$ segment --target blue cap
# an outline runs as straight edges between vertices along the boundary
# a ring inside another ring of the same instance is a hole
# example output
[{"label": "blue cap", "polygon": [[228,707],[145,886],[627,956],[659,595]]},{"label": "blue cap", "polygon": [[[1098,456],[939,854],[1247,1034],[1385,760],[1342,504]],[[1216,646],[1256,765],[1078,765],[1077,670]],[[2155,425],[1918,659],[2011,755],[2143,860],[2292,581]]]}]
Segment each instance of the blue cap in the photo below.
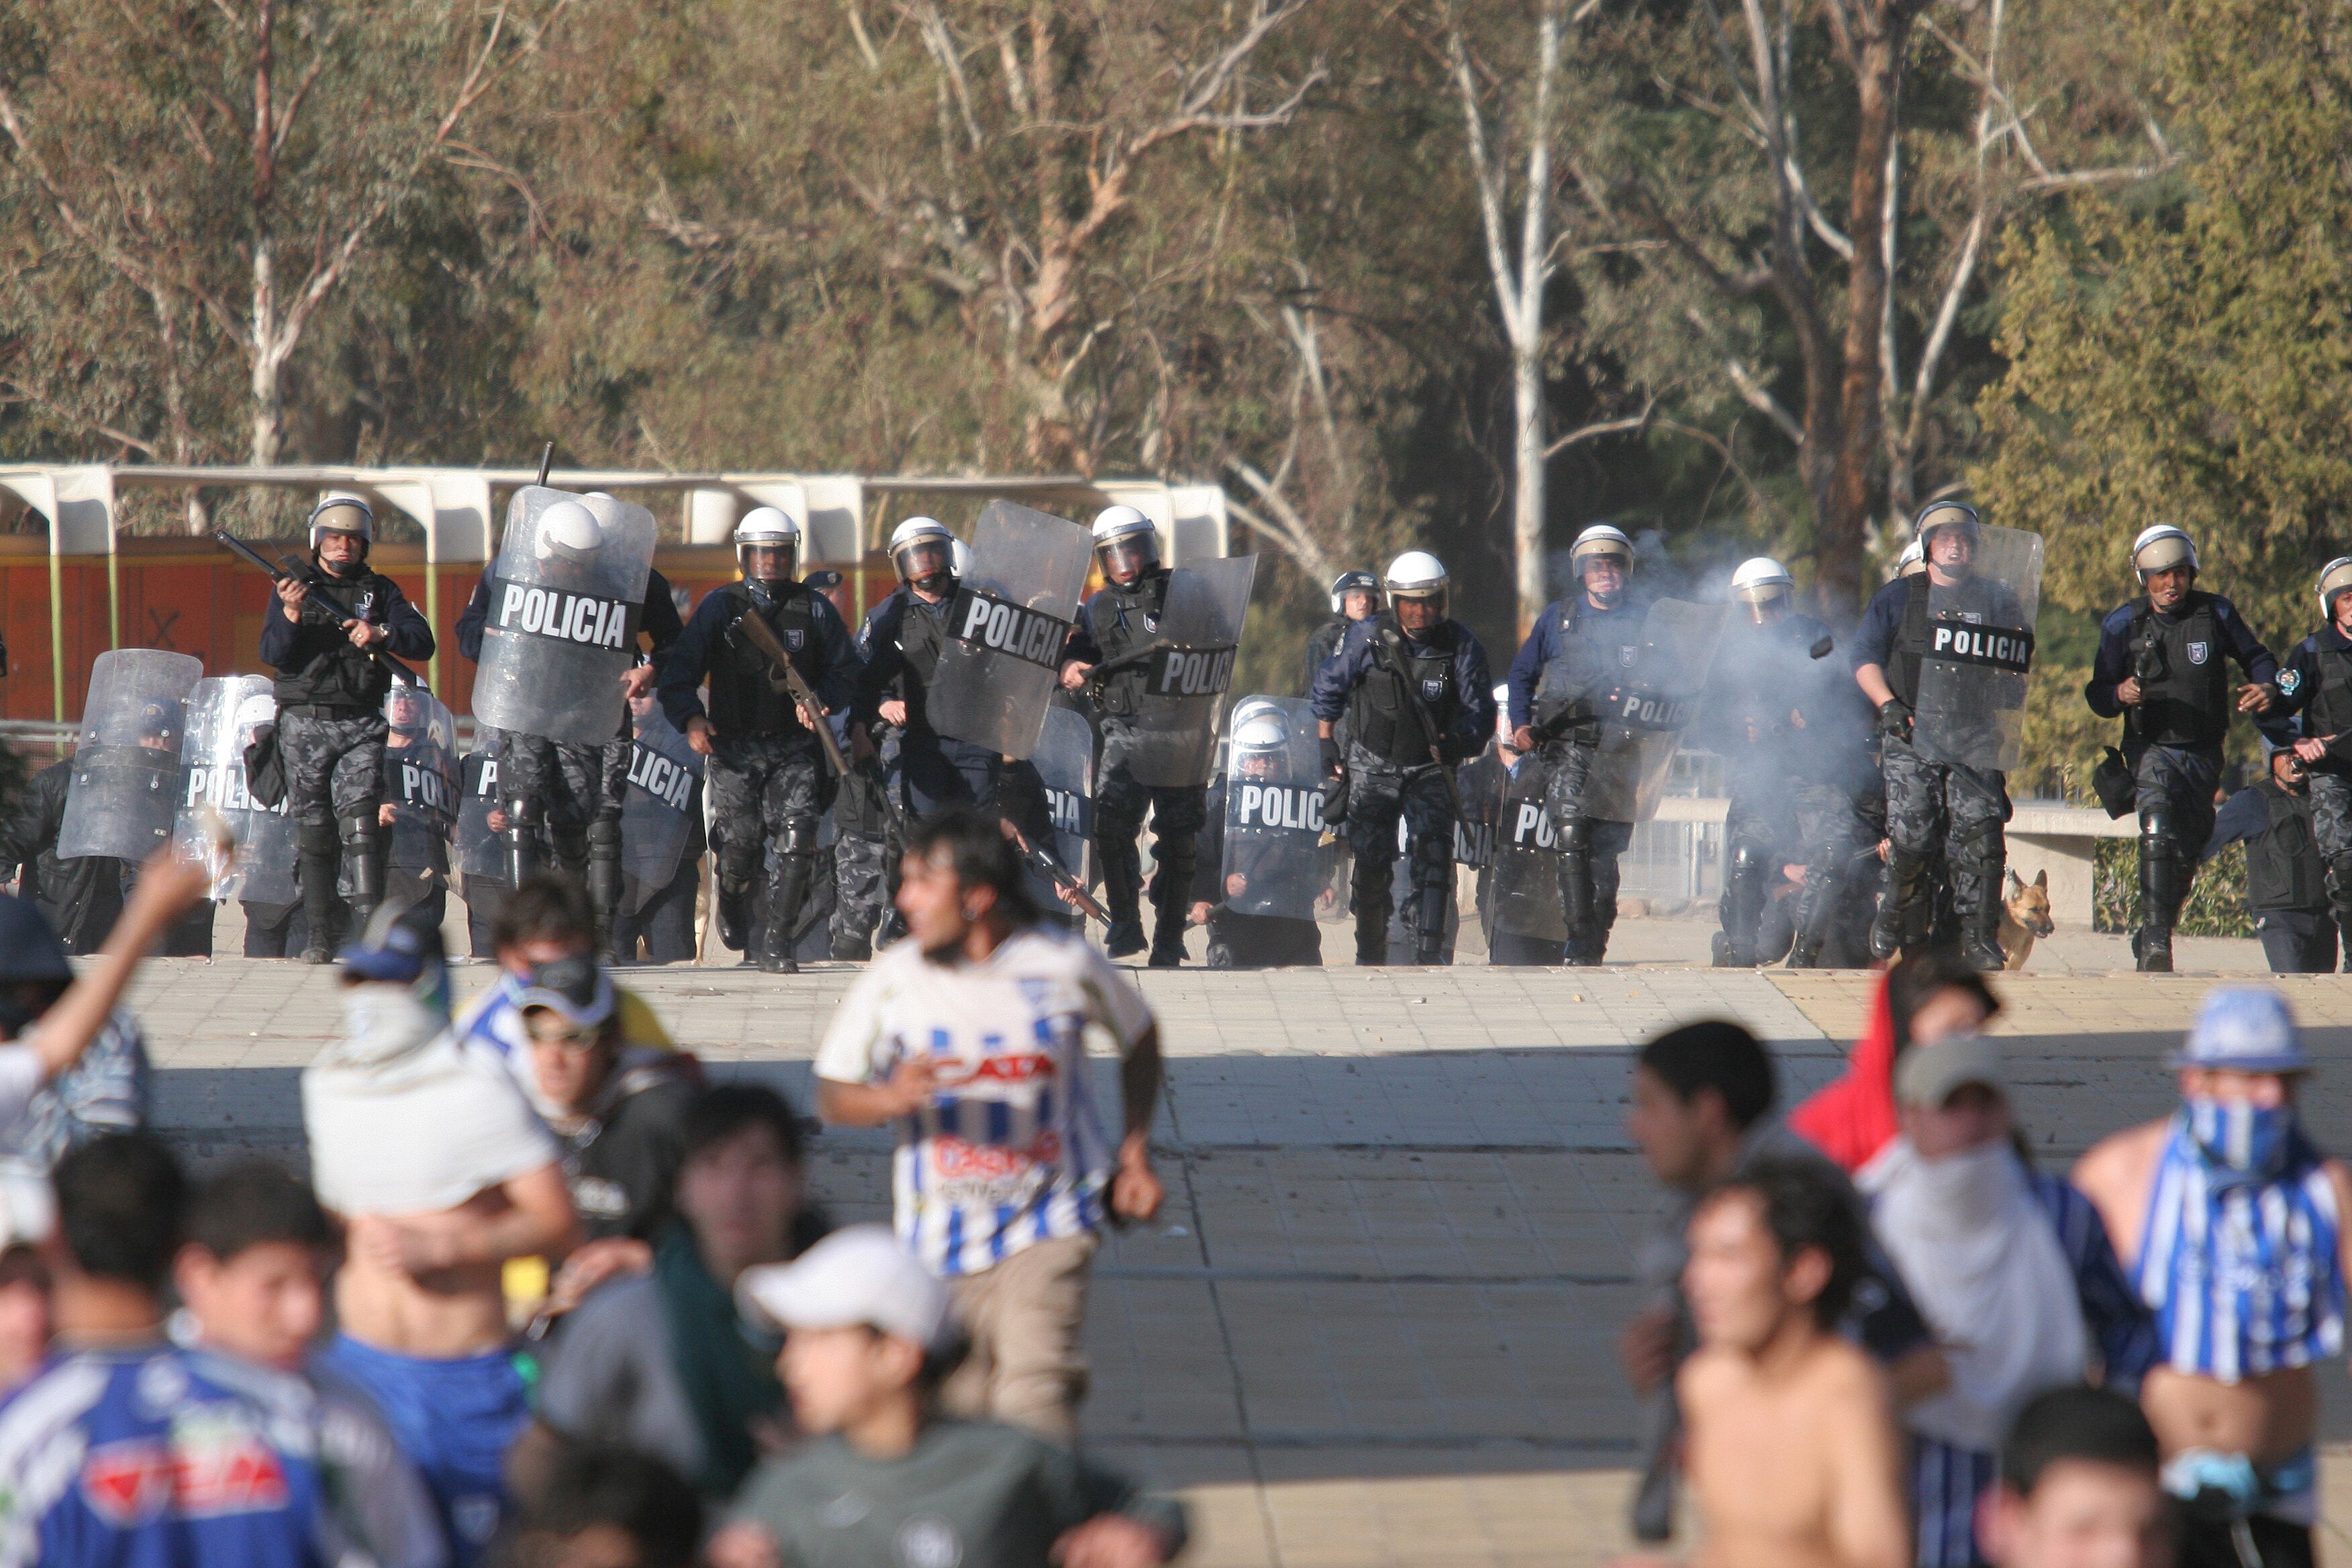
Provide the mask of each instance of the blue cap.
[{"label": "blue cap", "polygon": [[423,904],[398,909],[388,902],[378,910],[362,936],[343,948],[339,959],[349,979],[411,984],[423,977],[428,968],[440,966],[445,955],[438,927],[430,924]]},{"label": "blue cap", "polygon": [[2171,1065],[2179,1068],[2220,1068],[2259,1073],[2302,1072],[2312,1068],[2291,1010],[2284,996],[2264,987],[2219,987],[2207,994],[2183,1050],[2174,1055]]}]

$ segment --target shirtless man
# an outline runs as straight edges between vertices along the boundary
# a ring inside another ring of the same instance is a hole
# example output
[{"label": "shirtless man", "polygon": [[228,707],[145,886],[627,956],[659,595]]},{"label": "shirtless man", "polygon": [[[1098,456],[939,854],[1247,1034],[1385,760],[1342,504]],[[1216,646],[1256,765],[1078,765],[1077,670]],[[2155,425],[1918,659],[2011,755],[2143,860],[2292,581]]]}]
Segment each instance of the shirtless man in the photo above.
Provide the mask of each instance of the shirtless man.
[{"label": "shirtless man", "polygon": [[1909,1539],[1900,1490],[1901,1446],[1886,1378],[1864,1352],[1840,1338],[1835,1328],[1863,1268],[1864,1233],[1849,1199],[1813,1165],[1768,1157],[1741,1170],[1702,1202],[1693,1215],[1684,1280],[1701,1346],[1676,1376],[1686,1430],[1686,1468],[1706,1529],[1699,1568],[1904,1568]]},{"label": "shirtless man", "polygon": [[510,1258],[561,1258],[579,1238],[557,1146],[505,1066],[449,1032],[446,982],[437,929],[394,919],[388,904],[342,957],[347,1029],[303,1074],[302,1099],[315,1186],[322,1203],[348,1219],[349,1258],[335,1280],[338,1333],[320,1359],[373,1395],[400,1445],[423,1475],[447,1532],[456,1568],[470,1568],[496,1533],[505,1508],[500,1462],[529,1420],[527,1391],[510,1356],[500,1270]]},{"label": "shirtless man", "polygon": [[2297,1089],[2311,1066],[2285,1001],[2264,989],[2222,988],[2209,994],[2177,1066],[2183,1106],[2172,1116],[2108,1137],[2077,1163],[2072,1180],[2098,1207],[2126,1274],[2154,1313],[2165,1363],[2146,1374],[2140,1397],[2164,1451],[2166,1489],[2186,1500],[2181,1568],[2268,1568],[2313,1563],[2316,1498],[2313,1445],[2317,1423],[2316,1363],[2343,1350],[2347,1256],[2344,1217],[2352,1212],[2352,1173],[2314,1146],[2296,1121]]}]

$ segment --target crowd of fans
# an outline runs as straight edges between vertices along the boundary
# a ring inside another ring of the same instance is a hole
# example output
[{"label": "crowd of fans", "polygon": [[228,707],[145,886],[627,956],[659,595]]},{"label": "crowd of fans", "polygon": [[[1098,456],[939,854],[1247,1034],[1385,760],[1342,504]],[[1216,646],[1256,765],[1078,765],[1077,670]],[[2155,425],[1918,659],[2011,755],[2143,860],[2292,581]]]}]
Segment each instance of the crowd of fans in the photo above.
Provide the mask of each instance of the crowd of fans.
[{"label": "crowd of fans", "polygon": [[[1184,1511],[1080,1457],[1085,1297],[1103,1227],[1160,1209],[1148,1133],[1161,1082],[1157,1025],[1139,994],[1084,940],[1038,918],[1017,853],[988,816],[949,811],[914,835],[898,900],[910,934],[856,979],[816,1058],[818,1120],[894,1130],[893,1224],[836,1226],[808,1199],[802,1112],[763,1083],[714,1080],[594,959],[594,915],[579,888],[551,875],[516,889],[493,932],[500,975],[457,1014],[436,922],[387,905],[340,957],[343,1026],[301,1077],[307,1171],[248,1161],[194,1176],[145,1121],[146,1057],[121,998],[138,962],[206,888],[205,873],[163,854],[142,869],[110,938],[79,974],[32,906],[0,898],[0,1564],[812,1568],[1145,1568],[1183,1549]],[[1622,1337],[1625,1373],[1643,1399],[1636,1536],[1666,1541],[1689,1500],[1706,1525],[1701,1562],[1734,1565],[2296,1564],[2315,1562],[2316,1363],[2342,1350],[2352,1176],[2312,1145],[2294,1111],[2310,1061],[2284,1002],[2267,990],[2217,989],[2177,1056],[2180,1109],[2100,1142],[2065,1176],[2036,1168],[1989,1024],[2000,999],[1957,955],[1928,952],[1893,966],[1843,1077],[1783,1116],[1770,1054],[1736,1024],[1691,1023],[1651,1040],[1632,1068],[1628,1131],[1664,1191],[1637,1258],[1643,1300]],[[1119,1122],[1100,1125],[1084,1058],[1090,1030],[1119,1051]]]}]

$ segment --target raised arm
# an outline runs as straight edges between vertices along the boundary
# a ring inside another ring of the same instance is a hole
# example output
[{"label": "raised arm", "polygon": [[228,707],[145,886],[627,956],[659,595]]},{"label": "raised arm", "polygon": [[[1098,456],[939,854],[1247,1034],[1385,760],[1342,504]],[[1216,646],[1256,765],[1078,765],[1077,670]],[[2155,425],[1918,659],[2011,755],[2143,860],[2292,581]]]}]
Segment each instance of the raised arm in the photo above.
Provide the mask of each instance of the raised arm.
[{"label": "raised arm", "polygon": [[206,868],[181,859],[167,847],[152,854],[142,866],[128,901],[97,958],[38,1021],[24,1043],[38,1056],[44,1079],[54,1079],[76,1063],[102,1029],[140,963],[167,929],[211,890],[211,874]]}]

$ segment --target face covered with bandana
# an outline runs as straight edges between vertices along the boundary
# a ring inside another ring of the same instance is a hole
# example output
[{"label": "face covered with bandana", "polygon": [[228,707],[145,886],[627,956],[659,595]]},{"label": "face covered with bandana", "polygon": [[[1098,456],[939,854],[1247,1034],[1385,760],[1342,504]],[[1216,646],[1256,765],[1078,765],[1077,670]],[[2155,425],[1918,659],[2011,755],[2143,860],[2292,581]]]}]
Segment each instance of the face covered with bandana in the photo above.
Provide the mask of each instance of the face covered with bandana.
[{"label": "face covered with bandana", "polygon": [[2297,1123],[2295,1090],[2299,1074],[2243,1071],[2221,1068],[2187,1068],[2180,1074],[2185,1123],[2189,1137],[2206,1163],[2214,1170],[2252,1181],[2268,1178],[2284,1167]]}]

